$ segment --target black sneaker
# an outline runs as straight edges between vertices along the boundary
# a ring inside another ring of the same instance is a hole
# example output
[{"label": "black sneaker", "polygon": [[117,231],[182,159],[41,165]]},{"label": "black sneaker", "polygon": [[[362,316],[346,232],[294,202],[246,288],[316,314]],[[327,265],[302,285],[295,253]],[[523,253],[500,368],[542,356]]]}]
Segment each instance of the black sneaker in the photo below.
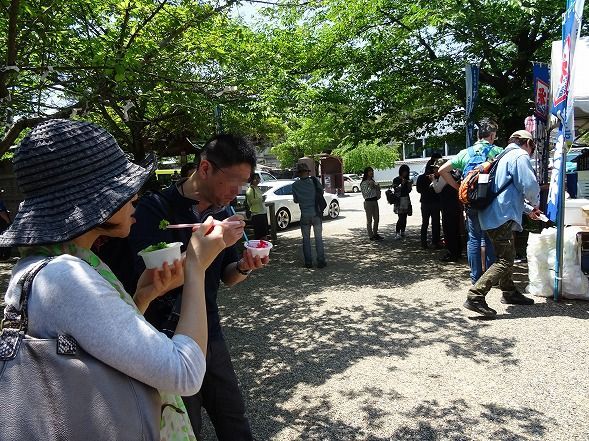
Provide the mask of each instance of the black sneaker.
[{"label": "black sneaker", "polygon": [[466,309],[476,312],[487,317],[492,317],[496,316],[497,312],[493,309],[488,306],[485,300],[475,300],[467,299],[463,305]]},{"label": "black sneaker", "polygon": [[383,240],[384,238],[380,235],[378,233],[374,235],[374,239],[377,240]]},{"label": "black sneaker", "polygon": [[309,269],[313,268],[313,267],[312,263],[306,263],[305,266],[305,268]]},{"label": "black sneaker", "polygon": [[317,267],[317,268],[322,269],[320,268],[325,268],[327,265],[325,261],[321,261],[323,262],[318,262]]},{"label": "black sneaker", "polygon": [[501,303],[505,304],[526,305],[534,305],[534,300],[525,296],[518,291],[514,292],[504,292],[501,299]]}]

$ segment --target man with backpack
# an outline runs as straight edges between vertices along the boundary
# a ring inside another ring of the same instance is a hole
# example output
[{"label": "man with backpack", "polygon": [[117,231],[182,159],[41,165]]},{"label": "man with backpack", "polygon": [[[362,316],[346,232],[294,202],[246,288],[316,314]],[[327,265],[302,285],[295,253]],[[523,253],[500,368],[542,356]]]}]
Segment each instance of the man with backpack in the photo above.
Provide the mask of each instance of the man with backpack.
[{"label": "man with backpack", "polygon": [[292,186],[293,199],[295,203],[298,203],[301,211],[300,226],[303,239],[303,253],[306,268],[312,268],[313,264],[310,234],[313,226],[315,241],[317,268],[324,268],[326,264],[323,240],[322,235],[322,224],[323,208],[319,207],[320,198],[324,203],[323,194],[324,190],[317,178],[309,176],[311,171],[308,165],[300,162],[297,166],[297,173],[300,179],[295,181]]},{"label": "man with backpack", "polygon": [[530,305],[534,303],[533,299],[524,296],[517,289],[513,280],[513,268],[515,256],[514,231],[522,231],[521,219],[524,213],[536,221],[541,213],[538,207],[539,199],[539,188],[530,159],[536,147],[531,134],[524,130],[518,130],[511,135],[508,146],[494,165],[494,174],[489,173],[489,190],[493,198],[488,207],[479,211],[480,227],[487,232],[493,244],[496,255],[496,260],[470,289],[464,307],[488,317],[493,317],[497,314],[495,310],[489,307],[484,298],[494,285],[498,285],[503,294],[501,302],[507,304]]},{"label": "man with backpack", "polygon": [[[440,167],[438,172],[448,185],[459,191],[459,183],[455,181],[451,174],[452,170],[460,170],[463,179],[472,170],[484,162],[500,154],[504,149],[493,144],[496,138],[498,127],[494,121],[484,118],[478,123],[478,141],[472,146],[459,152],[452,160],[447,162]],[[488,236],[481,228],[479,221],[478,210],[466,207],[467,249],[467,256],[470,268],[470,275],[473,286],[483,273],[481,246],[485,247],[485,265],[488,269],[495,260],[495,255],[491,241]]]}]

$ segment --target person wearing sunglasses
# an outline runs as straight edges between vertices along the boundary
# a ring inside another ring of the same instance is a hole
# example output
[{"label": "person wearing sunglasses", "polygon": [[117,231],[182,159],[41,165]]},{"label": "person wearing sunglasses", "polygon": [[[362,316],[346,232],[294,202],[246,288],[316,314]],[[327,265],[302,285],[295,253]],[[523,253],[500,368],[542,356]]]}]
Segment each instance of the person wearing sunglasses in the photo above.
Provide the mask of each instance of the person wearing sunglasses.
[{"label": "person wearing sunglasses", "polygon": [[[513,267],[516,254],[513,231],[522,231],[522,217],[524,213],[534,220],[538,220],[541,213],[538,207],[539,201],[539,186],[529,157],[534,153],[535,145],[532,134],[525,130],[518,130],[511,135],[507,147],[498,161],[495,178],[489,187],[498,195],[486,209],[479,211],[479,220],[481,227],[489,236],[495,250],[496,260],[469,291],[463,307],[488,317],[493,317],[498,313],[488,306],[485,299],[486,295],[494,285],[498,285],[502,292],[501,302],[505,304],[530,305],[534,303],[533,299],[524,296],[515,286],[513,278]],[[504,188],[502,192],[497,191]]]}]

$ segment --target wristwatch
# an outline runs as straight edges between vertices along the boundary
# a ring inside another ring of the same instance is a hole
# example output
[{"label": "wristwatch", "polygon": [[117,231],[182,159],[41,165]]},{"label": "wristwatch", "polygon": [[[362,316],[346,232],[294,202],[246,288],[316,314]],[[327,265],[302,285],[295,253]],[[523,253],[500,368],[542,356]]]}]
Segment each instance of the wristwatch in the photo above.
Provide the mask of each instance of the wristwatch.
[{"label": "wristwatch", "polygon": [[249,270],[242,270],[239,268],[239,264],[242,260],[240,259],[236,264],[236,269],[240,274],[245,276],[249,275],[252,271],[251,269]]}]

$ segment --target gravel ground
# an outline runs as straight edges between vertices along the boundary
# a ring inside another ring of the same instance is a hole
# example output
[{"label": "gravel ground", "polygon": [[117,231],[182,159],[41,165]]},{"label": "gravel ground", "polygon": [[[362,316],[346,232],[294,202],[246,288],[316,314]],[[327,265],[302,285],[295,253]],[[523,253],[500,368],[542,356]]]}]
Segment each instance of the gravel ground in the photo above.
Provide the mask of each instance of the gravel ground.
[{"label": "gravel ground", "polygon": [[[558,304],[539,298],[533,307],[505,306],[499,302],[500,292],[494,289],[488,297],[489,304],[500,313],[495,321],[483,321],[461,307],[469,285],[466,263],[443,264],[438,261],[439,252],[419,249],[419,203],[414,199],[414,215],[410,219],[407,240],[393,241],[395,216],[384,198],[380,201],[382,242],[367,241],[362,199],[357,195],[341,199],[342,213],[339,219],[323,223],[328,263],[327,269],[303,269],[299,226],[279,235],[270,266],[252,275],[248,281],[230,289],[222,289],[219,296],[224,328],[246,401],[247,411],[257,440],[589,440],[589,351],[587,341],[589,303],[566,301]],[[5,284],[9,264],[0,264],[0,281]],[[527,277],[523,266],[515,272],[521,283]],[[205,428],[205,440],[215,439],[209,423]]]},{"label": "gravel ground", "polygon": [[[482,321],[461,306],[469,286],[467,263],[443,264],[438,261],[440,252],[419,249],[419,205],[416,198],[405,241],[393,241],[395,216],[384,198],[380,201],[382,243],[367,241],[362,200],[358,195],[341,198],[341,218],[323,223],[328,268],[308,270],[303,267],[299,228],[295,227],[279,236],[269,267],[252,276],[248,282],[219,293],[223,323],[247,405],[248,414],[257,440],[589,440],[589,351],[587,341],[589,303],[583,302],[556,303],[540,298],[533,307],[507,306],[500,303],[500,291],[492,290],[487,301],[499,312],[495,321]],[[518,268],[516,276],[521,283],[527,279],[525,268]],[[207,439],[214,439],[208,427]]]}]

